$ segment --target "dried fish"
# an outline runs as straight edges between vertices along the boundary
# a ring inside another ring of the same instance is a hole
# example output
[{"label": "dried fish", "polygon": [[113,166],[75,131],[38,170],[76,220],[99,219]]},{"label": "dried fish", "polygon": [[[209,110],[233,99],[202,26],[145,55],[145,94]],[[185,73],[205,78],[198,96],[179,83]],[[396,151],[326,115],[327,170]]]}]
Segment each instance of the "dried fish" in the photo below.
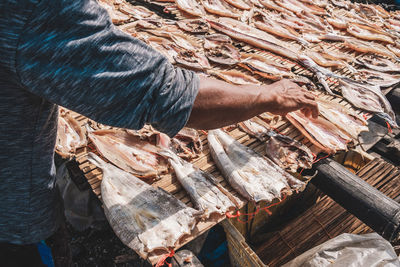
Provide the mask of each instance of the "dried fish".
[{"label": "dried fish", "polygon": [[200,17],[202,17],[206,14],[203,7],[199,1],[193,0],[175,0],[176,5],[177,3],[178,8],[189,14]]},{"label": "dried fish", "polygon": [[210,13],[221,16],[228,17],[239,18],[241,14],[239,14],[223,0],[202,0],[202,4],[203,4],[205,10]]},{"label": "dried fish", "polygon": [[70,114],[70,112],[62,108],[60,108],[59,112],[57,137],[56,142],[55,149],[57,153],[64,158],[69,158],[73,157],[77,149],[86,146],[87,144],[86,132],[79,124]]},{"label": "dried fish", "polygon": [[341,0],[331,0],[330,2],[337,7],[343,8],[347,10],[350,10],[352,8],[353,4],[349,1],[343,0],[345,1]]},{"label": "dried fish", "polygon": [[175,136],[171,140],[171,145],[173,149],[177,154],[179,156],[182,158],[187,159],[192,159],[198,157],[202,150],[202,143],[199,135],[197,131],[194,129],[189,128],[185,127]]},{"label": "dried fish", "polygon": [[264,12],[260,11],[256,11],[253,16],[254,24],[256,27],[262,30],[275,35],[276,36],[289,39],[294,40],[305,46],[309,46],[309,43],[300,36],[294,30],[290,31],[285,27],[271,19]]},{"label": "dried fish", "polygon": [[219,216],[217,217],[225,216],[226,212],[234,210],[235,207],[240,208],[240,205],[232,195],[221,186],[214,176],[201,170],[190,163],[180,158],[172,151],[168,149],[166,149],[162,152],[164,156],[168,157],[171,165],[175,171],[178,180],[185,190],[190,196],[195,208],[204,213],[203,214],[202,219],[207,219],[214,216]]},{"label": "dried fish", "polygon": [[353,140],[357,140],[359,134],[364,131],[368,131],[367,122],[362,116],[351,110],[345,107],[340,104],[325,100],[320,97],[316,98],[319,108],[320,114],[325,118],[334,124],[343,131],[348,133]]},{"label": "dried fish", "polygon": [[397,56],[398,57],[400,57],[400,48],[396,47],[398,46],[393,46],[389,44],[389,45],[386,46],[390,52],[391,52]]},{"label": "dried fish", "polygon": [[210,30],[210,26],[207,21],[206,21],[202,19],[187,19],[185,20],[181,20],[176,22],[179,28],[183,29],[185,31],[192,33],[206,33]]},{"label": "dried fish", "polygon": [[298,57],[297,54],[299,51],[295,48],[284,44],[271,35],[263,31],[258,30],[241,22],[228,18],[221,18],[217,21],[207,20],[213,28],[224,33],[233,38],[267,50],[290,59],[297,60]]},{"label": "dried fish", "polygon": [[343,96],[345,98],[352,104],[357,107],[364,110],[375,113],[379,116],[385,119],[388,123],[394,127],[398,127],[396,121],[395,114],[390,104],[386,98],[382,93],[379,87],[374,85],[363,83],[358,82],[347,78],[342,78],[344,79],[339,79],[340,88]]},{"label": "dried fish", "polygon": [[290,71],[290,67],[282,64],[275,61],[270,60],[262,56],[255,54],[241,54],[242,59],[239,65],[244,68],[265,78],[275,80],[279,80],[283,78],[294,77],[295,75]]},{"label": "dried fish", "polygon": [[210,152],[219,169],[232,187],[249,201],[258,202],[263,200],[269,202],[277,198],[280,200],[283,194],[290,194],[294,190],[301,190],[305,185],[304,183],[290,175],[277,165],[267,158],[261,156],[249,148],[241,144],[226,133],[221,130],[213,130],[208,132],[208,140],[210,148]]},{"label": "dried fish", "polygon": [[116,9],[112,2],[111,4],[110,1],[104,0],[99,0],[98,2],[100,6],[101,6],[105,9],[106,9],[112,21],[112,23],[117,24],[121,24],[126,22],[130,20],[131,18],[130,16],[123,13]]},{"label": "dried fish", "polygon": [[208,59],[216,63],[227,65],[233,65],[239,62],[241,57],[239,52],[237,48],[232,45],[232,41],[228,36],[221,34],[211,34],[205,36],[204,47],[206,51],[205,54]]},{"label": "dried fish", "polygon": [[141,178],[154,178],[161,174],[168,172],[168,163],[166,159],[159,154],[160,148],[146,140],[144,140],[139,136],[127,131],[109,129],[111,130],[106,130],[88,131],[88,136],[95,146],[98,152],[105,158],[123,170]]},{"label": "dried fish", "polygon": [[338,60],[333,60],[329,58],[324,57],[324,54],[319,53],[315,51],[309,51],[305,54],[309,57],[320,66],[324,67],[341,68],[345,67],[347,65],[343,62]]},{"label": "dried fish", "polygon": [[261,4],[265,7],[271,10],[277,11],[279,13],[286,13],[293,14],[292,12],[287,9],[283,8],[275,3],[273,0],[260,0]]},{"label": "dried fish", "polygon": [[211,66],[205,56],[199,53],[188,50],[184,50],[177,53],[179,54],[173,58],[177,63],[189,68],[196,70],[206,70],[211,68]]},{"label": "dried fish", "polygon": [[371,43],[359,40],[352,39],[348,39],[344,42],[344,46],[348,47],[349,48],[358,52],[376,54],[389,57],[397,60],[397,56],[393,53],[380,44],[374,42],[372,46]]},{"label": "dried fish", "polygon": [[244,131],[249,134],[264,142],[266,141],[266,147],[265,151],[268,158],[282,168],[292,172],[296,172],[298,168],[304,168],[308,169],[312,167],[313,159],[313,155],[309,148],[297,141],[287,136],[275,133],[265,121],[256,117],[249,120],[239,123],[239,127]]},{"label": "dried fish", "polygon": [[378,56],[372,55],[370,55],[372,56],[359,58],[355,60],[356,63],[363,66],[368,68],[374,70],[381,72],[400,72],[400,66],[387,59]]},{"label": "dried fish", "polygon": [[344,20],[340,18],[336,17],[334,18],[326,18],[327,22],[334,27],[338,29],[345,30],[347,29],[348,25],[347,21]]},{"label": "dried fish", "polygon": [[341,130],[335,125],[329,121],[320,116],[316,119],[306,117],[303,113],[299,111],[295,111],[287,114],[286,117],[293,125],[317,147],[323,151],[329,154],[333,154],[341,150],[347,150],[347,144],[352,141],[352,140],[347,133]]},{"label": "dried fish", "polygon": [[230,70],[226,71],[208,71],[209,74],[213,75],[222,79],[230,83],[238,85],[260,85],[261,83],[256,79],[239,71],[233,70]]},{"label": "dried fish", "polygon": [[127,15],[129,15],[135,18],[136,19],[140,20],[148,18],[153,18],[158,17],[155,13],[142,6],[134,6],[126,2],[122,2],[118,7],[118,10]]},{"label": "dried fish", "polygon": [[356,75],[356,79],[360,81],[369,83],[370,84],[384,88],[391,87],[400,84],[400,76],[398,73],[397,75],[385,73],[378,71],[363,69],[359,69]]},{"label": "dried fish", "polygon": [[242,0],[223,0],[226,2],[237,8],[244,10],[250,10],[251,7],[244,1]]},{"label": "dried fish", "polygon": [[347,28],[347,32],[356,37],[360,39],[367,40],[372,40],[385,42],[390,44],[394,44],[394,42],[392,38],[386,35],[382,34],[382,32],[370,27],[369,27],[354,23],[350,23]]},{"label": "dried fish", "polygon": [[156,36],[169,38],[170,39],[178,46],[186,50],[195,51],[201,49],[201,45],[199,44],[195,41],[184,34],[176,31],[176,27],[167,26],[156,30],[148,29],[144,29],[148,32]]},{"label": "dried fish", "polygon": [[188,207],[183,203],[168,193],[160,189],[147,184],[133,175],[105,162],[93,153],[88,153],[88,161],[102,169],[103,173],[103,177],[101,185],[102,199],[106,217],[114,231],[124,244],[136,251],[142,258],[146,259],[151,252],[157,251],[166,253],[175,248],[183,238],[191,233],[196,224],[199,219],[199,212],[192,208]]},{"label": "dried fish", "polygon": [[164,38],[158,37],[147,37],[145,41],[151,46],[158,51],[168,58],[168,59],[171,63],[175,63],[175,58],[177,57],[179,49],[175,44],[168,40]]}]

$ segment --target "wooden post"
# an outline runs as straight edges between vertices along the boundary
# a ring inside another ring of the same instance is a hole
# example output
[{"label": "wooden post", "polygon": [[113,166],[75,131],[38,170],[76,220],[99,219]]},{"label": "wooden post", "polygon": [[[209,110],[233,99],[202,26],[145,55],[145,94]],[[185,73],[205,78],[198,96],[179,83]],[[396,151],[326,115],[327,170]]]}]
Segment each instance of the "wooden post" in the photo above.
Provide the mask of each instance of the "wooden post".
[{"label": "wooden post", "polygon": [[376,189],[332,159],[327,158],[315,164],[315,168],[318,170],[318,174],[313,178],[311,182],[322,191],[334,200],[348,211],[354,215],[379,234],[390,242],[397,240],[399,238],[400,222],[400,206],[399,204]]}]

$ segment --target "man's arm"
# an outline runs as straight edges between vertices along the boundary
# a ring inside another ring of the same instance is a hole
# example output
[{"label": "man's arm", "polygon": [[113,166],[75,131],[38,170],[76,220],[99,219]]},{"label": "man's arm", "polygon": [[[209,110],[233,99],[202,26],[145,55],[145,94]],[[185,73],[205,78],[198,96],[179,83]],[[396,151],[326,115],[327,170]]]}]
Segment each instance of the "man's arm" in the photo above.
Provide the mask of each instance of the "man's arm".
[{"label": "man's arm", "polygon": [[210,129],[217,128],[245,120],[264,112],[268,111],[275,114],[284,115],[289,112],[301,109],[308,116],[318,117],[318,107],[313,95],[306,90],[287,80],[282,80],[269,85],[257,86],[250,85],[244,86],[237,86],[213,79],[201,76],[199,92],[194,103],[191,115],[187,125],[194,128],[201,129]]},{"label": "man's arm", "polygon": [[79,0],[75,1],[61,0],[42,0],[33,11],[30,19],[22,32],[17,50],[16,67],[21,83],[27,90],[52,102],[75,111],[101,123],[122,128],[139,129],[147,122],[157,129],[172,136],[185,125],[191,115],[189,126],[206,129],[219,127],[246,119],[265,111],[284,112],[312,105],[304,101],[307,94],[292,83],[288,88],[287,82],[281,82],[271,86],[237,86],[203,77],[199,84],[199,78],[193,72],[173,67],[164,56],[142,42],[122,32],[113,26],[105,10],[93,0]]},{"label": "man's arm", "polygon": [[144,43],[119,30],[112,24],[106,11],[94,0],[41,0],[37,5],[20,35],[19,46],[17,47],[16,68],[21,84],[26,90],[51,102],[75,111],[101,123],[122,128],[139,129],[146,123],[152,124],[157,129],[171,135],[176,134],[188,120],[194,100],[197,94],[199,83],[198,77],[193,72],[173,67],[164,56]]}]

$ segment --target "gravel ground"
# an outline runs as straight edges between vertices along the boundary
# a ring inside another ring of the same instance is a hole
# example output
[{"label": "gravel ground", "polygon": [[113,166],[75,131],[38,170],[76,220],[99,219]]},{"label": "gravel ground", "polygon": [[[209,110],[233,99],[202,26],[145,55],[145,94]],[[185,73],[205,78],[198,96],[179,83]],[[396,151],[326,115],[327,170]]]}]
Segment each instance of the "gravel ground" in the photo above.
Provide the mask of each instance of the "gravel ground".
[{"label": "gravel ground", "polygon": [[116,236],[107,222],[100,222],[89,229],[82,232],[75,231],[69,224],[67,227],[71,235],[71,240],[70,244],[72,257],[74,266],[79,267],[95,266],[98,267],[129,267],[133,266],[137,267],[141,266],[145,267],[152,266],[143,260],[132,250],[123,244]]}]

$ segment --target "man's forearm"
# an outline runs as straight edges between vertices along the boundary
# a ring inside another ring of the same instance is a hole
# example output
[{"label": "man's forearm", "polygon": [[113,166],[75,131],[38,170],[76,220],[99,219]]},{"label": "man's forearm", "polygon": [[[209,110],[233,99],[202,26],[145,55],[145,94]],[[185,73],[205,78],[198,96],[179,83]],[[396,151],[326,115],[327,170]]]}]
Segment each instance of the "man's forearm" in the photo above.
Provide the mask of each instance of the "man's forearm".
[{"label": "man's forearm", "polygon": [[267,111],[278,114],[285,114],[293,110],[302,109],[307,113],[316,117],[318,114],[317,106],[313,100],[313,96],[293,83],[284,81],[262,86],[249,85],[243,86],[237,86],[213,79],[201,76],[199,92],[194,103],[192,112],[188,122],[187,126],[199,129],[212,129],[221,127],[246,120],[259,114]]}]

